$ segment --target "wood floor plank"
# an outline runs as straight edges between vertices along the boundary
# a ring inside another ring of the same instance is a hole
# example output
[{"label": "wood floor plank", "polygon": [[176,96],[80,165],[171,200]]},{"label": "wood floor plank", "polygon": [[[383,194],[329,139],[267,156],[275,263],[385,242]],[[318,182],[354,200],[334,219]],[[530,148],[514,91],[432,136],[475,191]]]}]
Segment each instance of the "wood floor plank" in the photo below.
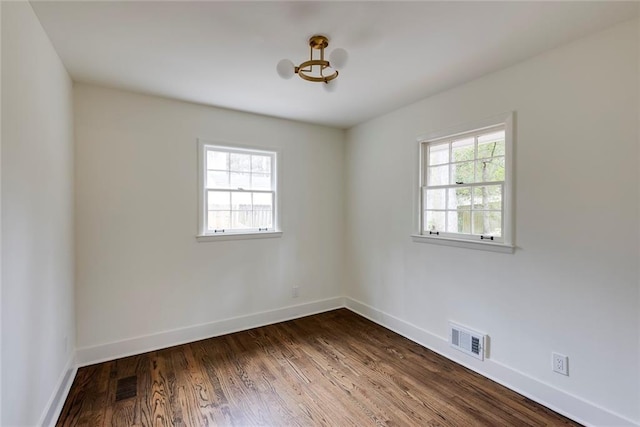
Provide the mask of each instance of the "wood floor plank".
[{"label": "wood floor plank", "polygon": [[[234,426],[260,425],[319,426],[417,426],[446,427],[469,426],[574,426],[578,424],[518,394],[345,309],[341,309],[321,314],[112,361],[79,369],[58,421],[57,426]],[[117,392],[118,382],[124,378],[128,388],[126,393]],[[136,393],[132,397],[130,377],[135,377]]]},{"label": "wood floor plank", "polygon": [[160,352],[154,352],[149,358],[151,381],[151,389],[146,393],[147,409],[149,414],[148,418],[152,420],[152,425],[159,427],[167,427],[173,425],[173,415],[170,409],[170,390],[167,379],[168,375],[167,366],[167,361]]}]

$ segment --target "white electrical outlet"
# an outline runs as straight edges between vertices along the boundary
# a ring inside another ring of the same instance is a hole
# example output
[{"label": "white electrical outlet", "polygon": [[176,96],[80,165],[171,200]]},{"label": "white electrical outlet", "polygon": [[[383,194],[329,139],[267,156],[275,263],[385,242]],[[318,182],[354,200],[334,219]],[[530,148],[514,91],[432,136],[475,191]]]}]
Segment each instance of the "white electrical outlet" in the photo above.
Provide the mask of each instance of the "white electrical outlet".
[{"label": "white electrical outlet", "polygon": [[299,296],[299,288],[298,286],[294,286],[292,289],[292,295],[295,299],[296,298]]},{"label": "white electrical outlet", "polygon": [[558,353],[552,353],[552,367],[553,371],[564,375],[568,376],[568,356],[563,355]]}]

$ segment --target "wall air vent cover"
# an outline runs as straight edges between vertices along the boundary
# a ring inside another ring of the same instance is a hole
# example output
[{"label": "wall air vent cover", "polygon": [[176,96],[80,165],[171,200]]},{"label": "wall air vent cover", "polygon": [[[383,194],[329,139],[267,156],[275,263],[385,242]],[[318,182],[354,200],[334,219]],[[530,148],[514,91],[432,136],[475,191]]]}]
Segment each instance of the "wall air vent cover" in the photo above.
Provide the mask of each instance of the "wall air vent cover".
[{"label": "wall air vent cover", "polygon": [[455,348],[469,355],[481,360],[484,360],[486,335],[469,329],[456,324],[450,321],[450,345]]}]

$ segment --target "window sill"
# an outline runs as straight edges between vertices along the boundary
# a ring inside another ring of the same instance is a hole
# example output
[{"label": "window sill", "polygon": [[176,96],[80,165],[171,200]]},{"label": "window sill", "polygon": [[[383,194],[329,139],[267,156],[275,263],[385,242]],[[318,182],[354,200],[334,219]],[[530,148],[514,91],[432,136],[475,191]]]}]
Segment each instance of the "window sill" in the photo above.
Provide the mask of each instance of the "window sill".
[{"label": "window sill", "polygon": [[489,251],[503,253],[514,253],[515,247],[510,245],[499,243],[485,242],[457,239],[446,237],[435,237],[420,235],[411,235],[413,242],[434,244],[472,249]]},{"label": "window sill", "polygon": [[283,232],[281,231],[271,231],[269,232],[239,233],[232,233],[213,235],[197,235],[195,239],[199,242],[223,241],[236,240],[261,239],[270,238],[278,238],[282,236]]}]

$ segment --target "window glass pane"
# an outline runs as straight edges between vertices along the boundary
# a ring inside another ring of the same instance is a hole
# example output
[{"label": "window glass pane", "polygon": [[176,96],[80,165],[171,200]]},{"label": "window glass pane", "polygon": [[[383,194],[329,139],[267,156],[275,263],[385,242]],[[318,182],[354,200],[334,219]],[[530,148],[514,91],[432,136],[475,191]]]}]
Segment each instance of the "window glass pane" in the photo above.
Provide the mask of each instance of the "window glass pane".
[{"label": "window glass pane", "polygon": [[425,211],[425,216],[424,231],[445,231],[445,212],[433,211]]},{"label": "window glass pane", "polygon": [[230,172],[230,187],[235,189],[239,188],[246,189],[250,189],[250,173]]},{"label": "window glass pane", "polygon": [[216,151],[212,150],[207,150],[207,169],[228,170],[228,164],[229,154],[225,152]]},{"label": "window glass pane", "polygon": [[455,141],[452,144],[452,153],[453,161],[456,162],[474,160],[475,156],[475,138],[472,137],[464,139]]},{"label": "window glass pane", "polygon": [[428,167],[428,175],[427,182],[429,186],[444,185],[450,184],[449,183],[448,175],[449,171],[449,165],[443,165],[445,166]]},{"label": "window glass pane", "polygon": [[463,187],[461,188],[453,188],[448,190],[449,193],[447,209],[460,210],[471,210],[471,187]]},{"label": "window glass pane", "polygon": [[271,190],[271,175],[263,173],[251,173],[252,182],[251,187],[252,189]]},{"label": "window glass pane", "polygon": [[254,210],[253,213],[253,223],[255,228],[272,228],[273,224],[272,211],[270,210]]},{"label": "window glass pane", "polygon": [[429,165],[435,165],[447,163],[449,162],[449,144],[447,143],[441,144],[429,145]]},{"label": "window glass pane", "polygon": [[446,189],[430,189],[425,191],[425,198],[424,203],[426,209],[445,209],[446,203]]},{"label": "window glass pane", "polygon": [[230,193],[228,192],[208,191],[208,210],[230,210]]},{"label": "window glass pane", "polygon": [[269,174],[271,171],[271,156],[263,156],[251,155],[251,171],[254,172],[265,173]]},{"label": "window glass pane", "polygon": [[272,211],[272,202],[273,198],[272,193],[253,193],[253,210],[267,210]]},{"label": "window glass pane", "polygon": [[464,211],[447,211],[447,232],[456,233],[471,234],[471,211]]},{"label": "window glass pane", "polygon": [[477,178],[476,182],[483,182],[504,181],[505,175],[504,157],[495,157],[490,159],[478,160],[476,167]]},{"label": "window glass pane", "polygon": [[452,174],[451,179],[451,184],[460,183],[474,183],[474,164],[473,160],[472,161],[454,164],[451,165],[451,170]]},{"label": "window glass pane", "polygon": [[502,131],[485,134],[478,137],[478,158],[488,158],[496,156],[505,156],[505,132],[503,129]]},{"label": "window glass pane", "polygon": [[250,172],[251,168],[251,156],[248,154],[230,153],[230,171],[246,172]]},{"label": "window glass pane", "polygon": [[234,229],[242,229],[253,228],[253,211],[249,210],[242,211],[231,211],[231,227]]},{"label": "window glass pane", "polygon": [[[423,218],[423,233],[428,235],[429,231],[466,235],[502,237],[502,225],[504,210],[505,167],[506,133],[504,126],[496,126],[486,129],[467,132],[463,135],[447,137],[434,144],[422,143],[421,149],[426,157],[424,168],[425,187],[422,191]],[[493,182],[498,185],[484,185]]]},{"label": "window glass pane", "polygon": [[252,210],[252,204],[251,193],[244,193],[233,192],[231,195],[231,209],[235,211],[241,211]]},{"label": "window glass pane", "polygon": [[207,188],[229,188],[229,172],[213,171],[207,171]]},{"label": "window glass pane", "polygon": [[208,211],[208,217],[207,230],[212,231],[222,229],[230,229],[230,211]]},{"label": "window glass pane", "polygon": [[275,179],[275,153],[210,146],[205,146],[205,185],[204,202],[207,209],[205,214],[204,223],[205,231],[215,234],[216,230],[234,231],[249,230],[260,228],[274,229],[274,212],[275,194],[273,186]]},{"label": "window glass pane", "polygon": [[479,210],[502,210],[502,187],[499,185],[492,185],[490,186],[485,186],[475,187],[473,195],[474,197],[474,201],[473,208]]},{"label": "window glass pane", "polygon": [[480,211],[476,212],[472,212],[473,218],[473,234],[480,235],[501,237],[501,213],[492,211]]}]

